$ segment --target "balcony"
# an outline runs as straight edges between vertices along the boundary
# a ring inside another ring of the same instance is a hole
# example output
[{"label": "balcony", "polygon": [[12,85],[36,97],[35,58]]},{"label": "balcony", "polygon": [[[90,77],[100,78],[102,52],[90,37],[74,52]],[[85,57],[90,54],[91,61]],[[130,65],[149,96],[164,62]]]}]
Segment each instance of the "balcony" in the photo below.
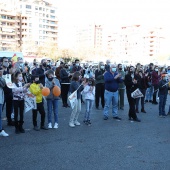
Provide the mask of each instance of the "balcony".
[{"label": "balcony", "polygon": [[8,19],[0,18],[0,21],[5,22],[15,23],[17,21],[14,19]]}]

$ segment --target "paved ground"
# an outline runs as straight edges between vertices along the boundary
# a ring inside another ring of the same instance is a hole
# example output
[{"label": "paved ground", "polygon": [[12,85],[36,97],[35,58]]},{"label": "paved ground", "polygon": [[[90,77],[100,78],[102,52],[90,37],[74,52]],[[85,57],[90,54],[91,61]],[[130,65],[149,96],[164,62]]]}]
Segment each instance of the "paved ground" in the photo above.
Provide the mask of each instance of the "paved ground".
[{"label": "paved ground", "polygon": [[[147,113],[139,113],[138,116],[143,122],[139,123],[135,122],[131,123],[128,119],[127,112],[128,108],[127,101],[126,102],[124,111],[119,111],[119,115],[123,120],[119,122],[112,119],[111,113],[108,121],[104,121],[102,118],[102,111],[93,110],[92,115],[92,126],[88,127],[82,123],[81,126],[73,129],[68,126],[68,123],[71,109],[66,109],[61,107],[61,102],[60,100],[59,117],[59,129],[54,129],[46,131],[42,130],[38,132],[32,130],[31,115],[31,111],[25,115],[25,122],[24,126],[26,130],[26,133],[17,135],[14,132],[14,127],[6,127],[6,121],[3,121],[5,129],[10,135],[10,137],[0,137],[0,169],[3,170],[153,170],[170,170],[170,116],[163,118],[158,118],[158,107],[149,103],[145,104]],[[84,104],[82,107],[82,112],[79,118],[81,123],[83,120]],[[167,102],[166,110],[168,110],[168,104],[170,104],[170,96]]]}]

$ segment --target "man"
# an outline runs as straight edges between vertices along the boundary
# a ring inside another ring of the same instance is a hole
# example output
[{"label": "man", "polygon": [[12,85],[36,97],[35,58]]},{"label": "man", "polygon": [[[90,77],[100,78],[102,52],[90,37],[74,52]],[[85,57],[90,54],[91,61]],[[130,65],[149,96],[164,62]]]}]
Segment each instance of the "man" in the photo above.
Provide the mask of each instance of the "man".
[{"label": "man", "polygon": [[59,67],[56,68],[55,74],[58,80],[60,81],[60,70],[63,68],[64,64],[61,60]]},{"label": "man", "polygon": [[[4,101],[4,106],[6,102],[6,109],[7,125],[10,126],[14,126],[14,122],[12,121],[11,116],[13,109],[13,96],[12,89],[8,88],[6,84],[4,88],[3,87],[4,92],[4,96],[5,100]],[[10,74],[10,71],[8,67],[9,67],[8,59],[7,57],[3,57],[1,61],[2,63],[2,65],[3,75]]]},{"label": "man", "polygon": [[146,93],[145,102],[149,102],[152,103],[153,90],[152,81],[152,73],[154,69],[154,64],[152,63],[149,64],[149,69],[145,71],[147,72],[145,73],[148,73],[148,86],[149,86],[146,91]]},{"label": "man", "polygon": [[106,61],[105,70],[108,71],[110,70],[110,65],[111,63],[109,59],[107,60]]},{"label": "man", "polygon": [[[123,82],[119,84],[119,101],[118,99],[119,103],[119,108],[122,110],[124,110],[124,98],[125,90],[125,86],[124,82]],[[125,78],[125,73],[122,69],[122,64],[118,64],[118,72],[121,76],[122,80],[126,79]]]},{"label": "man", "polygon": [[119,83],[121,83],[124,81],[121,79],[121,75],[116,72],[116,66],[117,65],[113,64],[110,66],[110,70],[108,71],[104,74],[105,88],[105,95],[104,93],[105,100],[104,113],[103,111],[104,115],[104,120],[107,120],[108,118],[110,104],[112,101],[112,109],[113,119],[115,119],[119,121],[122,119],[118,117],[118,93]]},{"label": "man", "polygon": [[46,59],[42,59],[41,61],[41,65],[39,69],[38,67],[36,71],[36,75],[40,76],[39,77],[39,80],[42,85],[45,86],[45,76],[47,69],[47,60]]},{"label": "man", "polygon": [[75,66],[73,66],[72,73],[74,73],[78,71],[81,72],[82,70],[81,65],[80,67],[80,63],[78,59],[76,59],[75,62]]}]

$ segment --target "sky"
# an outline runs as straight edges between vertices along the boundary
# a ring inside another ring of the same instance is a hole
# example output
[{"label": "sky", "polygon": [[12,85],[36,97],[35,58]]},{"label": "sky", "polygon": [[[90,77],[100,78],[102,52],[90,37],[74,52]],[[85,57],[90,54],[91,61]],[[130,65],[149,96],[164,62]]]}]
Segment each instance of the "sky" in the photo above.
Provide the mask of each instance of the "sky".
[{"label": "sky", "polygon": [[69,47],[73,44],[74,34],[76,26],[78,26],[91,23],[102,24],[108,33],[112,32],[121,26],[126,26],[134,24],[140,24],[148,26],[148,25],[153,26],[161,26],[165,28],[165,34],[170,37],[169,33],[170,27],[170,2],[167,0],[50,0],[57,8],[59,23],[59,45],[62,47]]}]

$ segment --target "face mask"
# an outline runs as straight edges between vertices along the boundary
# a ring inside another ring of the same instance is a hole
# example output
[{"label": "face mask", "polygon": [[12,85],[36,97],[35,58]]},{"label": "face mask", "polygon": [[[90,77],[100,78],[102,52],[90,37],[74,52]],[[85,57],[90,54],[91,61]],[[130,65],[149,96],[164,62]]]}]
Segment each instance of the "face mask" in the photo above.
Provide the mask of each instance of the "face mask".
[{"label": "face mask", "polygon": [[54,80],[53,79],[53,77],[47,79],[50,81]]},{"label": "face mask", "polygon": [[116,70],[116,68],[112,68],[112,72],[115,72]]},{"label": "face mask", "polygon": [[104,69],[104,66],[101,66],[101,69]]},{"label": "face mask", "polygon": [[158,70],[159,69],[155,69],[156,73]]},{"label": "face mask", "polygon": [[48,65],[45,63],[43,63],[43,67],[46,67]]},{"label": "face mask", "polygon": [[34,82],[37,84],[41,83],[39,81],[39,80]]},{"label": "face mask", "polygon": [[23,63],[20,63],[20,67],[23,67]]},{"label": "face mask", "polygon": [[77,68],[79,65],[77,62],[76,64]]},{"label": "face mask", "polygon": [[120,72],[122,69],[123,68],[119,68]]},{"label": "face mask", "polygon": [[131,70],[130,69],[130,73],[133,73],[135,71]]},{"label": "face mask", "polygon": [[27,62],[25,65],[26,66],[28,66]]},{"label": "face mask", "polygon": [[167,81],[167,78],[165,77],[162,79],[165,81]]},{"label": "face mask", "polygon": [[8,68],[10,68],[8,69],[12,68],[12,64],[9,64]]},{"label": "face mask", "polygon": [[3,66],[6,68],[10,65],[8,64],[10,63],[6,62],[2,64],[4,65]]},{"label": "face mask", "polygon": [[87,83],[90,85],[92,85],[92,82],[90,81]]},{"label": "face mask", "polygon": [[21,81],[23,80],[23,77],[18,77],[18,80]]}]

